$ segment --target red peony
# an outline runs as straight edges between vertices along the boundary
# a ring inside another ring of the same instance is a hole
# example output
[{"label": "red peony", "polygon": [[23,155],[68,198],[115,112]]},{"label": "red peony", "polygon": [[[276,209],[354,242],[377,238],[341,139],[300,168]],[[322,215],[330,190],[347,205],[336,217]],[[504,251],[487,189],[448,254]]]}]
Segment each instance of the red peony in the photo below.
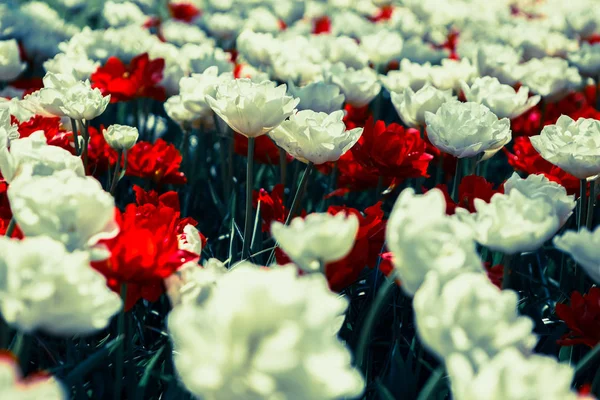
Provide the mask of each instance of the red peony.
[{"label": "red peony", "polygon": [[201,11],[191,3],[183,2],[176,3],[169,3],[168,5],[169,11],[172,17],[177,20],[183,21],[189,23],[201,15]]},{"label": "red peony", "polygon": [[[263,164],[279,165],[279,149],[267,135],[263,135],[255,138],[255,145],[254,158],[256,162]],[[234,152],[242,156],[247,156],[248,146],[248,138],[239,134],[234,134]]]},{"label": "red peony", "polygon": [[126,174],[129,176],[134,176],[151,180],[158,184],[182,184],[186,183],[186,178],[183,172],[179,171],[182,160],[181,154],[172,144],[168,143],[162,139],[158,139],[154,144],[143,141],[136,143],[128,153]]},{"label": "red peony", "polygon": [[117,152],[107,144],[102,133],[104,127],[102,126],[98,129],[90,126],[88,130],[90,137],[88,144],[88,173],[95,176],[100,175],[116,165],[117,159]]},{"label": "red peony", "polygon": [[111,252],[110,259],[92,263],[93,267],[106,276],[108,285],[113,290],[119,294],[122,285],[127,285],[125,311],[131,309],[141,298],[155,302],[164,292],[163,280],[172,274],[183,264],[198,259],[198,255],[179,249],[178,230],[189,220],[180,218],[179,205],[175,192],[166,193],[160,197],[154,192],[145,192],[139,188],[134,188],[139,204],[129,204],[124,213],[117,212],[117,220],[120,226],[120,233],[114,238],[103,242]]},{"label": "red peony", "polygon": [[74,154],[75,152],[72,142],[73,141],[72,132],[68,132],[60,125],[60,117],[46,117],[38,115],[35,115],[27,121],[23,122],[19,122],[16,118],[11,116],[11,122],[18,125],[19,138],[29,137],[33,133],[37,131],[42,130],[48,144],[62,148]]},{"label": "red peony", "polygon": [[282,184],[276,184],[270,194],[264,188],[253,192],[253,207],[257,209],[260,200],[260,214],[262,221],[262,232],[269,232],[272,222],[276,221],[284,223],[289,211],[285,206],[283,201],[284,187]]},{"label": "red peony", "polygon": [[326,34],[331,32],[331,21],[329,17],[325,15],[314,20],[313,23],[313,28],[312,33],[315,34]]},{"label": "red peony", "polygon": [[[488,203],[490,202],[492,196],[497,193],[504,193],[503,187],[496,189],[494,189],[492,184],[482,177],[474,175],[470,175],[463,178],[459,184],[458,189],[458,202],[455,202],[451,197],[446,184],[440,184],[434,187],[441,190],[444,195],[446,202],[446,213],[449,215],[453,215],[457,207],[460,207],[466,209],[472,213],[476,212],[474,205],[474,199],[481,199]],[[425,193],[427,190],[423,189]]]},{"label": "red peony", "polygon": [[406,129],[395,123],[386,126],[382,120],[375,122],[371,116],[367,121],[362,135],[357,143],[351,150],[355,158],[361,165],[379,175],[394,178],[399,181],[409,178],[428,177],[427,170],[430,162],[434,157],[426,152],[426,142],[422,139],[418,130],[414,129]]},{"label": "red peony", "polygon": [[391,5],[382,5],[384,6],[380,7],[376,15],[372,17],[369,17],[369,20],[376,23],[377,22],[386,21],[390,19],[391,19],[394,9],[395,8]]},{"label": "red peony", "polygon": [[121,60],[116,57],[110,57],[104,66],[99,67],[97,71],[91,75],[92,86],[101,90],[104,95],[111,95],[111,103],[123,101],[127,101],[138,98],[151,98],[160,101],[166,101],[166,93],[163,87],[158,86],[162,79],[165,62],[161,57],[150,61],[148,54],[145,53],[134,57],[128,65],[124,64]]},{"label": "red peony", "polygon": [[491,266],[491,262],[487,262],[483,264],[486,270],[487,275],[491,282],[500,289],[502,289],[502,285],[504,270],[504,265],[498,264]]},{"label": "red peony", "polygon": [[557,316],[566,323],[570,331],[564,335],[556,342],[562,346],[571,346],[579,344],[583,344],[591,348],[600,343],[600,288],[592,287],[587,294],[582,296],[579,292],[572,292],[570,305],[562,304],[557,304],[555,310]]},{"label": "red peony", "polygon": [[353,129],[359,127],[364,127],[371,116],[371,113],[368,105],[361,107],[354,107],[348,104],[346,104],[344,108],[345,114],[343,120],[348,130]]},{"label": "red peony", "polygon": [[[354,156],[352,151],[348,151],[335,163],[327,163],[315,166],[319,171],[325,174],[332,173],[334,165],[337,170],[337,190],[328,196],[342,195],[352,191],[360,191],[378,187],[380,176],[372,169],[366,168],[357,161]],[[386,188],[392,183],[392,179],[384,176],[383,180],[383,184]]]}]

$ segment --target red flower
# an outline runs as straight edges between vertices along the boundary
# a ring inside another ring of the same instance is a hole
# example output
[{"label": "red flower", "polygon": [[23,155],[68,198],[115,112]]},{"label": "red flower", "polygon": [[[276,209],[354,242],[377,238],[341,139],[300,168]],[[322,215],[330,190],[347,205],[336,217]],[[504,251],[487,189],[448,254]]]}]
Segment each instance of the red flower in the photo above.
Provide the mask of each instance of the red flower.
[{"label": "red flower", "polygon": [[500,289],[502,289],[502,285],[504,270],[504,265],[499,264],[492,266],[490,262],[483,263],[486,270],[487,275],[491,282]]},{"label": "red flower", "polygon": [[102,126],[98,129],[90,126],[88,130],[90,137],[88,144],[88,173],[96,176],[105,172],[116,165],[117,159],[117,152],[107,144],[102,133],[104,127]]},{"label": "red flower", "polygon": [[[446,213],[449,215],[453,215],[457,207],[465,208],[472,213],[476,211],[474,205],[474,199],[481,199],[488,203],[490,202],[492,196],[497,193],[504,193],[503,186],[497,189],[493,189],[493,185],[484,178],[476,175],[470,175],[462,178],[458,188],[458,202],[454,202],[449,193],[447,185],[443,184],[440,184],[435,187],[441,190],[445,197],[446,203]],[[423,189],[425,193],[427,190]]]},{"label": "red flower", "polygon": [[147,52],[133,58],[129,64],[125,65],[121,60],[116,57],[110,57],[104,66],[99,67],[97,71],[91,75],[92,86],[101,90],[104,95],[111,95],[110,102],[128,101],[137,98],[151,98],[160,101],[166,100],[166,93],[163,87],[157,86],[162,80],[165,63],[164,59],[158,58],[150,61]]},{"label": "red flower", "polygon": [[201,11],[192,4],[186,2],[182,2],[178,3],[168,3],[169,12],[174,19],[183,21],[189,23],[201,15]]},{"label": "red flower", "polygon": [[262,232],[266,232],[270,231],[270,228],[273,221],[284,223],[289,211],[285,206],[283,201],[284,187],[282,184],[276,184],[270,194],[264,188],[253,192],[253,207],[257,209],[260,200],[260,213],[262,221]]},{"label": "red flower", "polygon": [[344,108],[345,114],[343,120],[348,130],[353,129],[359,127],[364,127],[368,120],[371,115],[368,105],[361,107],[354,107],[348,104],[346,104]]},{"label": "red flower", "polygon": [[18,129],[20,138],[28,137],[33,133],[42,129],[46,138],[48,144],[60,147],[74,154],[74,148],[71,144],[72,140],[72,132],[68,132],[60,126],[60,117],[46,117],[38,115],[35,115],[27,121],[23,122],[18,122],[15,117],[11,117],[11,122],[18,124]]},{"label": "red flower", "polygon": [[125,311],[129,310],[141,298],[154,302],[164,293],[163,279],[171,275],[184,263],[198,259],[198,255],[179,249],[178,235],[188,222],[196,224],[192,219],[180,219],[179,204],[176,192],[169,192],[159,196],[154,192],[146,192],[138,187],[134,187],[138,205],[129,204],[124,213],[117,212],[117,220],[120,226],[120,233],[114,238],[103,242],[111,252],[111,257],[104,261],[92,263],[93,267],[106,276],[108,285],[113,290],[119,294],[121,285],[127,285]]},{"label": "red flower", "polygon": [[[267,135],[262,135],[255,139],[254,159],[259,163],[266,164],[279,165],[279,149]],[[234,134],[234,152],[242,156],[247,156],[248,146],[248,138],[239,134]]]},{"label": "red flower", "polygon": [[403,180],[409,178],[428,177],[427,169],[433,156],[426,152],[426,142],[422,139],[418,130],[414,129],[405,129],[401,125],[393,123],[387,126],[382,120],[375,122],[371,116],[367,121],[363,133],[358,142],[351,150],[356,160],[367,169],[372,169],[376,174]]},{"label": "red flower", "polygon": [[329,17],[325,15],[314,20],[313,23],[313,29],[312,33],[315,34],[323,34],[330,33],[331,31],[331,21]]},{"label": "red flower", "polygon": [[179,171],[182,160],[181,154],[172,144],[168,143],[162,139],[158,139],[154,144],[143,141],[136,143],[129,152],[127,156],[127,166],[126,175],[149,179],[159,184],[183,184],[187,181],[184,173]]},{"label": "red flower", "polygon": [[[348,151],[335,163],[327,163],[315,166],[323,174],[331,174],[335,165],[337,169],[337,189],[335,195],[347,193],[349,191],[360,191],[375,188],[378,186],[380,176],[372,168],[366,168],[356,161],[352,151]],[[384,176],[383,183],[387,188],[392,183],[392,179]]]},{"label": "red flower", "polygon": [[532,145],[530,141],[529,137],[516,137],[513,142],[513,151],[512,153],[504,147],[503,150],[508,158],[508,162],[515,170],[523,172],[527,174],[542,174],[552,181],[559,183],[566,188],[568,193],[578,195],[580,183],[578,179],[542,158]]},{"label": "red flower", "polygon": [[369,19],[373,22],[387,21],[391,18],[394,10],[394,7],[391,5],[383,5],[378,11],[378,13],[373,17],[369,17]]},{"label": "red flower", "polygon": [[[24,78],[16,80],[10,83],[11,86],[18,89],[24,90],[23,97],[27,95],[37,91],[44,87],[43,83],[43,79],[40,77],[35,77],[31,78]],[[24,59],[24,57],[21,58]]]},{"label": "red flower", "polygon": [[564,335],[556,342],[562,346],[570,346],[580,344],[585,344],[591,348],[600,343],[600,288],[592,287],[587,294],[582,296],[579,292],[572,292],[570,305],[562,304],[557,304],[555,310],[558,317],[567,324],[570,331]]}]

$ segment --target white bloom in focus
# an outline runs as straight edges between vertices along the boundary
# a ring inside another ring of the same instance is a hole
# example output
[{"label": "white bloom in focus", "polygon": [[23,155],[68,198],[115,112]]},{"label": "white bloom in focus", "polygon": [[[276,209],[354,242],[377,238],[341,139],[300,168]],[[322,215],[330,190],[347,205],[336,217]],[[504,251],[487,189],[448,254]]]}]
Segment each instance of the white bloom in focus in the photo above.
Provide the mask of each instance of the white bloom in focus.
[{"label": "white bloom in focus", "polygon": [[271,229],[272,235],[292,261],[302,269],[309,272],[324,272],[325,264],[337,261],[346,256],[352,249],[358,231],[359,223],[356,216],[340,213],[333,215],[326,213],[312,213],[304,218],[300,217],[294,218],[288,226],[278,222],[273,222]]},{"label": "white bloom in focus", "polygon": [[215,96],[206,95],[206,101],[217,115],[221,117],[234,131],[247,137],[257,137],[267,133],[279,125],[292,114],[299,100],[286,95],[286,84],[276,86],[275,82],[267,81],[260,83],[255,83],[248,79],[236,79],[217,86]]},{"label": "white bloom in focus", "polygon": [[481,244],[495,251],[499,251],[508,254],[515,254],[534,251],[539,248],[556,233],[560,226],[560,221],[555,206],[544,197],[527,197],[514,188],[507,194],[496,193],[488,204],[482,199],[474,199],[474,205],[477,212],[470,215],[466,210],[457,209],[457,217],[471,226],[475,234],[475,239]]},{"label": "white bloom in focus", "polygon": [[345,97],[347,103],[355,107],[363,107],[369,104],[379,93],[381,89],[381,85],[378,81],[378,76],[371,68],[365,68],[357,70],[353,68],[346,68],[344,64],[340,63],[336,63],[327,72],[330,82],[339,86]]},{"label": "white bloom in focus", "polygon": [[114,124],[105,129],[102,132],[105,139],[109,146],[116,150],[128,150],[132,148],[135,144],[139,137],[139,133],[137,128],[124,125]]},{"label": "white bloom in focus", "polygon": [[364,128],[355,128],[351,130],[346,130],[346,126],[343,121],[344,112],[340,110],[329,114],[308,110],[304,110],[291,115],[288,119],[268,134],[278,145],[295,158],[304,163],[312,162],[317,165],[332,161],[336,161],[352,147],[359,140]]},{"label": "white bloom in focus", "polygon": [[422,88],[431,81],[430,73],[432,68],[430,63],[426,63],[422,65],[417,63],[413,63],[407,59],[402,59],[400,63],[400,70],[396,71],[396,70],[389,71],[387,75],[380,75],[380,80],[388,91],[393,92],[402,93],[407,87],[416,92]]},{"label": "white bloom in focus", "polygon": [[487,76],[475,79],[470,88],[464,81],[460,84],[467,101],[483,104],[487,107],[499,118],[507,118],[512,119],[521,115],[536,105],[542,98],[538,95],[529,97],[529,87],[521,86],[517,92],[512,86],[501,84],[497,78]]},{"label": "white bloom in focus", "polygon": [[403,46],[403,39],[401,35],[396,32],[383,29],[381,29],[372,34],[362,36],[360,46],[368,56],[371,62],[378,68],[384,68],[392,61],[400,58]]},{"label": "white bloom in focus", "polygon": [[500,119],[485,106],[471,102],[463,103],[456,101],[443,103],[435,114],[425,111],[425,119],[427,127],[428,138],[435,147],[458,158],[473,157],[484,152],[491,156],[511,140],[510,121],[506,118]]},{"label": "white bloom in focus", "polygon": [[292,82],[288,83],[288,93],[292,96],[301,100],[297,106],[298,110],[312,110],[316,112],[321,112],[329,114],[342,109],[345,98],[343,94],[340,94],[340,88],[337,86],[332,84],[328,84],[322,81],[317,81],[301,87],[295,86]]},{"label": "white bloom in focus", "polygon": [[0,237],[0,274],[3,278],[0,284],[0,307],[3,317],[8,324],[26,332],[32,332],[38,329],[54,335],[66,336],[90,334],[107,327],[111,319],[122,307],[121,297],[107,287],[105,277],[90,266],[89,254],[80,251],[68,252],[63,244],[47,237],[40,236],[18,240]]},{"label": "white bloom in focus", "polygon": [[34,378],[30,376],[24,381],[16,360],[6,355],[0,355],[0,398],[4,399],[21,400],[37,400],[41,399],[48,400],[66,400],[68,397],[61,385],[54,377],[47,377],[41,376]]},{"label": "white bloom in focus", "polygon": [[424,344],[443,361],[453,354],[460,354],[476,369],[483,367],[498,353],[506,348],[516,348],[523,352],[531,351],[538,340],[532,332],[534,324],[530,318],[519,316],[517,309],[518,297],[517,293],[511,290],[501,290],[492,283],[485,273],[466,272],[446,281],[435,272],[431,272],[426,277],[424,282],[414,296],[413,303],[418,334]]},{"label": "white bloom in focus", "polygon": [[144,14],[137,4],[131,1],[119,2],[111,1],[107,1],[102,10],[102,17],[110,27],[122,27],[130,25],[139,25],[141,26],[150,18]]},{"label": "white bloom in focus", "polygon": [[452,89],[457,92],[461,89],[461,82],[464,81],[470,83],[477,75],[477,69],[472,65],[468,59],[463,59],[459,61],[448,59],[443,59],[441,65],[431,67],[430,74],[432,85],[441,90],[445,90]]},{"label": "white bloom in focus", "polygon": [[577,67],[582,75],[589,76],[597,79],[600,72],[600,43],[591,44],[584,42],[578,51],[569,54],[568,58],[571,63]]},{"label": "white bloom in focus", "polygon": [[72,75],[75,80],[86,80],[90,78],[91,74],[97,70],[100,65],[99,61],[94,61],[90,59],[84,54],[78,54],[80,53],[72,54],[58,53],[55,57],[44,62],[43,66],[46,72],[50,72],[56,74],[61,74]]},{"label": "white bloom in focus", "polygon": [[182,78],[179,83],[181,100],[184,107],[196,116],[196,118],[212,115],[211,109],[206,100],[207,95],[214,97],[216,94],[216,86],[226,83],[233,80],[233,75],[229,73],[219,74],[217,66],[213,66],[208,68],[203,72],[199,74],[193,74],[189,77]]},{"label": "white bloom in focus", "polygon": [[26,68],[26,63],[21,62],[19,48],[16,40],[8,40],[0,41],[0,81],[11,81],[18,77]]},{"label": "white bloom in focus", "polygon": [[457,400],[531,400],[535,399],[556,400],[577,400],[579,395],[570,388],[574,375],[574,369],[567,364],[560,363],[553,357],[538,355],[525,355],[516,348],[507,348],[498,354],[479,370],[475,370],[469,363],[462,354],[457,353],[445,360],[451,382],[453,398]]},{"label": "white bloom in focus", "polygon": [[415,93],[410,87],[406,88],[402,94],[391,92],[391,99],[395,109],[402,120],[409,127],[417,128],[425,125],[425,112],[436,113],[440,106],[447,101],[456,100],[456,96],[452,96],[452,90],[443,91],[427,84]]},{"label": "white bloom in focus", "polygon": [[[207,399],[307,399],[324,400],[357,397],[363,392],[364,382],[358,371],[351,366],[351,353],[337,338],[340,317],[345,312],[348,302],[330,291],[325,278],[320,274],[298,277],[296,268],[284,267],[268,270],[247,266],[239,266],[220,277],[206,300],[200,306],[184,305],[175,307],[169,316],[168,325],[174,348],[175,367],[183,383],[195,396]],[[264,312],[265,304],[269,305],[268,312]]]},{"label": "white bloom in focus", "polygon": [[555,101],[559,100],[565,96],[571,91],[577,89],[582,83],[582,79],[576,67],[570,67],[568,62],[560,58],[546,57],[541,59],[533,59],[522,65],[524,72],[521,80],[522,84],[528,86],[533,93],[538,94],[549,101]]},{"label": "white bloom in focus", "polygon": [[580,118],[576,121],[563,114],[557,121],[555,125],[546,125],[538,136],[531,136],[531,143],[544,159],[580,179],[586,179],[600,174],[600,121],[593,119]]},{"label": "white bloom in focus", "polygon": [[92,120],[104,112],[110,100],[110,95],[104,97],[98,88],[92,89],[89,81],[78,81],[72,75],[56,74],[48,72],[43,79],[44,87],[38,91],[36,98],[39,102],[39,106],[49,113],[58,116],[65,116],[78,120]]},{"label": "white bloom in focus", "polygon": [[600,284],[600,227],[596,227],[592,233],[586,229],[582,229],[577,232],[573,231],[567,231],[561,236],[557,236],[552,240],[556,248],[571,255],[576,262],[583,268],[596,284]]},{"label": "white bloom in focus", "polygon": [[428,272],[434,270],[446,279],[465,272],[482,272],[482,266],[476,251],[471,229],[457,220],[446,215],[446,204],[444,196],[439,189],[433,189],[422,195],[416,195],[412,187],[401,192],[390,215],[386,231],[386,243],[393,255],[394,264],[402,283],[401,287],[407,294],[412,295],[419,289]]},{"label": "white bloom in focus", "polygon": [[168,98],[164,105],[165,110],[167,114],[172,120],[178,124],[183,127],[189,127],[198,117],[197,115],[186,108],[183,102],[183,99],[181,95],[176,95]]},{"label": "white bloom in focus", "polygon": [[523,55],[512,47],[494,43],[480,45],[477,51],[475,62],[479,76],[492,76],[497,78],[502,84],[513,85],[521,79],[522,68],[517,68]]},{"label": "white bloom in focus", "polygon": [[515,171],[510,178],[504,184],[504,190],[505,194],[509,194],[513,190],[517,190],[522,194],[529,198],[543,198],[553,205],[555,212],[559,219],[561,227],[567,221],[576,205],[575,195],[568,195],[566,189],[558,183],[551,181],[542,174],[529,174],[526,179],[522,179]]},{"label": "white bloom in focus", "polygon": [[31,174],[45,176],[52,175],[55,171],[66,170],[74,171],[76,175],[81,177],[85,176],[83,164],[80,157],[75,156],[65,149],[55,146],[48,145],[43,131],[38,131],[25,138],[10,140],[10,149],[6,147],[7,139],[5,135],[6,131],[0,128],[0,171],[5,180],[10,183],[18,176],[25,166],[31,167]]},{"label": "white bloom in focus", "polygon": [[49,176],[29,176],[22,174],[10,184],[8,191],[8,196],[15,220],[26,237],[31,236],[47,236],[63,243],[68,251],[83,250],[90,250],[92,260],[102,259],[109,256],[104,246],[97,245],[99,240],[115,237],[120,229],[115,221],[114,198],[103,190],[99,182],[91,177],[81,177],[71,170],[60,170]]}]

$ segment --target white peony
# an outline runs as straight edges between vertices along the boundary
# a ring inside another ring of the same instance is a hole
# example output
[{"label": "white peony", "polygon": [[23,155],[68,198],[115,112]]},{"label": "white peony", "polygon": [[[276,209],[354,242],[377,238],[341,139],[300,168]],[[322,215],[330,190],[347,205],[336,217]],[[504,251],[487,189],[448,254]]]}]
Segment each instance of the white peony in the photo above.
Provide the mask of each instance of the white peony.
[{"label": "white peony", "polygon": [[298,87],[293,84],[293,82],[288,83],[288,93],[292,96],[301,100],[297,106],[299,110],[312,110],[316,112],[323,112],[328,114],[341,109],[343,105],[345,98],[343,94],[340,94],[340,88],[337,86],[332,84],[328,84],[322,81],[317,81],[304,86]]},{"label": "white peony", "polygon": [[281,248],[301,269],[310,272],[324,272],[324,268],[327,263],[337,261],[343,258],[352,250],[359,225],[357,217],[351,214],[340,213],[333,215],[326,213],[312,213],[304,218],[300,217],[294,218],[288,226],[276,221],[271,225],[271,233]]},{"label": "white peony", "polygon": [[600,43],[590,44],[585,41],[577,51],[569,54],[568,58],[571,63],[577,67],[582,75],[589,76],[597,79],[600,74]]},{"label": "white peony", "polygon": [[[168,98],[164,104],[164,108],[167,115],[175,122],[186,129],[189,129],[193,122],[198,119],[198,116],[185,107],[182,95],[176,95]],[[200,110],[206,110],[206,108],[202,109]]]},{"label": "white peony", "polygon": [[[183,383],[195,396],[207,399],[288,399],[292,398],[322,400],[357,397],[363,392],[364,382],[360,374],[351,364],[351,354],[336,336],[340,326],[340,319],[347,307],[348,301],[330,292],[325,278],[319,274],[298,277],[296,268],[288,267],[265,270],[250,266],[239,266],[220,277],[207,299],[200,306],[184,305],[175,307],[169,316],[168,325],[174,348],[174,365]],[[268,304],[268,313],[263,309]]]},{"label": "white peony", "polygon": [[392,61],[400,58],[403,47],[403,38],[399,33],[384,29],[380,29],[374,33],[365,35],[361,37],[360,45],[363,50],[368,56],[370,61],[379,69],[384,69]]},{"label": "white peony", "polygon": [[76,251],[71,253],[66,250],[63,244],[47,237],[41,236],[17,240],[0,237],[0,274],[3,278],[0,284],[0,310],[7,323],[26,332],[32,332],[38,329],[51,334],[62,336],[90,334],[107,327],[111,319],[122,307],[121,297],[107,287],[105,277],[90,266],[89,256],[86,252]]},{"label": "white peony", "polygon": [[414,296],[413,304],[418,334],[424,344],[443,361],[453,354],[461,354],[475,370],[485,366],[498,353],[507,348],[516,348],[524,352],[531,351],[538,340],[532,332],[534,325],[530,318],[519,316],[517,306],[519,299],[516,292],[509,290],[501,290],[492,283],[484,273],[466,272],[446,281],[435,272],[431,272],[426,277],[424,282]]},{"label": "white peony", "polygon": [[348,68],[342,63],[336,63],[326,71],[328,77],[328,81],[339,86],[345,97],[347,103],[355,107],[363,107],[369,104],[379,93],[381,89],[381,85],[378,81],[377,73],[369,68],[358,69]]},{"label": "white peony", "polygon": [[217,67],[219,72],[219,73],[232,72],[235,66],[231,59],[231,54],[224,51],[220,48],[205,42],[199,45],[191,44],[186,44],[180,49],[180,53],[188,59],[191,73],[202,73],[211,67]]},{"label": "white peony", "polygon": [[539,135],[531,137],[531,143],[544,159],[580,179],[586,179],[600,174],[600,121],[590,118],[580,118],[576,121],[565,115],[561,115],[555,124],[545,126]]},{"label": "white peony", "polygon": [[304,110],[291,115],[289,119],[270,132],[269,136],[282,148],[295,158],[305,163],[311,162],[315,164],[321,164],[332,161],[336,161],[352,147],[359,140],[364,128],[355,128],[347,131],[343,119],[344,112],[340,110],[329,114],[308,110]]},{"label": "white peony", "polygon": [[183,233],[178,236],[179,248],[195,254],[200,255],[202,250],[202,242],[201,238],[200,233],[193,225],[187,224],[183,229]]},{"label": "white peony", "polygon": [[447,90],[443,91],[427,84],[415,93],[410,87],[407,87],[402,94],[391,92],[391,99],[393,105],[401,119],[407,126],[415,128],[424,126],[425,122],[425,112],[436,113],[440,106],[447,101],[456,100],[456,96],[452,96],[452,90]]},{"label": "white peony", "polygon": [[427,84],[431,82],[431,78],[430,73],[432,68],[430,63],[426,63],[422,65],[417,63],[413,63],[407,59],[402,59],[400,63],[400,69],[397,71],[393,70],[389,71],[387,75],[380,75],[380,79],[386,89],[391,92],[402,93],[407,87],[416,92],[422,88]]},{"label": "white peony", "polygon": [[75,80],[87,80],[97,70],[100,65],[99,61],[94,61],[88,58],[85,54],[75,53],[58,53],[55,57],[44,62],[43,66],[46,72],[50,72],[56,74],[61,74],[72,75]]},{"label": "white peony", "polygon": [[583,228],[577,232],[573,231],[567,231],[563,235],[554,237],[553,242],[556,248],[571,255],[576,262],[583,268],[596,284],[600,284],[600,227],[596,227],[593,232]]},{"label": "white peony", "polygon": [[141,26],[151,18],[144,14],[137,4],[131,1],[121,2],[109,1],[104,4],[102,11],[102,17],[110,27],[122,27],[130,25],[137,25]]},{"label": "white peony", "polygon": [[4,40],[0,41],[0,81],[11,81],[18,77],[26,68],[26,64],[21,61],[19,48],[16,40],[12,39],[13,40]]},{"label": "white peony", "polygon": [[513,47],[494,43],[490,44],[485,43],[479,46],[476,54],[475,63],[479,76],[490,76],[495,77],[503,84],[514,85],[521,79],[522,69],[517,67],[522,58],[522,54]]},{"label": "white peony", "polygon": [[48,176],[30,176],[22,174],[11,183],[7,192],[14,218],[25,236],[47,236],[64,244],[68,251],[83,250],[90,250],[92,259],[101,259],[109,256],[104,246],[97,245],[100,240],[114,237],[120,231],[115,219],[115,206],[113,197],[103,190],[99,182],[91,177],[81,177],[71,170],[59,170]]},{"label": "white peony", "polygon": [[430,72],[431,84],[441,90],[445,90],[452,89],[457,92],[460,91],[462,81],[469,83],[477,76],[477,69],[472,65],[468,59],[464,59],[459,61],[448,59],[443,59],[441,65],[442,66],[432,66]]},{"label": "white peony", "polygon": [[428,138],[435,147],[458,158],[473,157],[481,153],[487,153],[492,155],[509,142],[511,138],[510,121],[506,118],[500,119],[485,106],[471,102],[463,103],[456,101],[443,103],[435,114],[425,111],[425,120],[427,128]]},{"label": "white peony", "polygon": [[390,215],[386,231],[386,243],[393,255],[394,265],[402,283],[401,287],[408,295],[413,295],[421,285],[427,273],[433,270],[438,271],[444,278],[449,278],[457,274],[472,271],[477,272],[482,271],[482,266],[476,251],[471,229],[457,220],[446,215],[446,204],[444,196],[440,190],[434,188],[423,195],[416,195],[412,187],[401,192]]},{"label": "white peony", "polygon": [[183,265],[174,273],[164,280],[165,285],[168,297],[173,307],[182,304],[191,304],[200,305],[208,298],[216,282],[228,271],[222,262],[213,258],[206,261],[202,267],[195,262],[189,262]]},{"label": "white peony", "polygon": [[208,116],[212,115],[211,109],[206,100],[206,95],[215,96],[216,92],[216,86],[233,80],[233,75],[229,73],[225,73],[219,74],[217,66],[211,66],[201,73],[193,74],[189,77],[182,78],[179,83],[181,101],[184,107],[197,118]]},{"label": "white peony", "polygon": [[541,98],[538,94],[529,98],[529,87],[521,86],[517,92],[512,86],[501,84],[497,78],[485,77],[475,79],[473,83],[470,87],[464,81],[460,84],[467,101],[482,104],[489,108],[499,118],[507,118],[512,119],[521,115],[539,103]]},{"label": "white peony", "polygon": [[570,67],[568,62],[562,58],[552,57],[546,57],[541,59],[533,59],[522,65],[523,71],[523,75],[521,79],[522,84],[530,88],[532,92],[541,96],[549,101],[557,101],[567,95],[570,91],[578,89],[582,84],[582,79],[576,67]]},{"label": "white peony", "polygon": [[275,82],[265,81],[261,83],[255,83],[248,79],[237,79],[217,85],[214,97],[209,94],[206,95],[206,100],[215,113],[219,115],[234,131],[247,137],[257,137],[267,133],[279,125],[292,114],[299,100],[286,95],[286,85],[276,86]]}]

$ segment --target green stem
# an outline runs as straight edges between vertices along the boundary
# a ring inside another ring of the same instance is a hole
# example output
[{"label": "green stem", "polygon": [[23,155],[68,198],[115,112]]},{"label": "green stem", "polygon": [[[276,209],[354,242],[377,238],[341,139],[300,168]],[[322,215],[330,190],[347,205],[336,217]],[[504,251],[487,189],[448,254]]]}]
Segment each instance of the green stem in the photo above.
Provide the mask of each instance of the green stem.
[{"label": "green stem", "polygon": [[590,184],[590,193],[588,199],[587,207],[586,226],[588,230],[592,229],[594,213],[594,209],[596,193],[596,181],[592,181]]},{"label": "green stem", "polygon": [[253,221],[252,214],[252,196],[254,172],[254,161],[255,139],[254,137],[248,137],[247,162],[246,191],[245,225],[244,223],[244,237],[242,253],[243,258],[249,257],[249,252],[251,240],[250,239]]},{"label": "green stem", "polygon": [[80,123],[83,128],[83,132],[82,133],[84,141],[82,152],[82,159],[84,166],[84,171],[87,171],[88,159],[88,155],[89,133],[89,121],[85,121],[81,120]]},{"label": "green stem", "polygon": [[435,398],[435,392],[438,387],[443,380],[445,373],[445,368],[442,364],[434,371],[419,394],[416,400],[427,400]]},{"label": "green stem", "polygon": [[[287,155],[286,151],[279,147],[279,153],[280,175],[280,182],[283,186],[285,189],[287,178]],[[283,202],[285,205],[285,198],[283,198]]]},{"label": "green stem", "polygon": [[110,194],[114,196],[117,184],[119,180],[120,166],[122,156],[124,151],[120,150],[117,153],[117,162],[116,162],[112,180],[110,188]]},{"label": "green stem", "polygon": [[5,237],[6,237],[10,238],[12,235],[15,229],[16,225],[16,221],[14,217],[13,216],[9,222],[9,224],[5,233]]},{"label": "green stem", "polygon": [[600,344],[597,344],[594,348],[585,355],[577,364],[575,368],[575,372],[574,377],[576,379],[582,375],[589,368],[597,361],[600,360]]},{"label": "green stem", "polygon": [[458,195],[458,189],[461,178],[462,167],[461,158],[458,158],[457,160],[454,179],[453,181],[453,185],[451,194],[451,198],[457,203],[459,202]]},{"label": "green stem", "polygon": [[512,273],[511,266],[514,255],[506,254],[504,254],[502,263],[503,267],[502,289],[504,290],[507,289],[511,289],[511,281]]},{"label": "green stem", "polygon": [[75,119],[71,118],[70,118],[72,129],[73,134],[74,138],[74,144],[76,155],[79,156],[80,154],[80,150],[78,136],[78,130],[77,125]]},{"label": "green stem", "polygon": [[393,295],[396,284],[392,275],[392,277],[386,279],[379,289],[366,317],[360,333],[356,353],[356,366],[364,372],[363,366],[368,348],[369,341],[371,337],[371,333],[379,317],[385,306]]},{"label": "green stem", "polygon": [[580,179],[580,192],[579,207],[579,211],[578,230],[582,229],[585,225],[586,221],[586,211],[587,189],[587,179]]},{"label": "green stem", "polygon": [[123,308],[118,316],[117,325],[117,330],[118,338],[122,338],[123,340],[118,348],[116,353],[115,372],[115,383],[113,399],[116,400],[121,400],[123,377],[124,362],[125,330],[125,309],[127,285],[122,283],[121,286],[121,297],[123,301]]}]

